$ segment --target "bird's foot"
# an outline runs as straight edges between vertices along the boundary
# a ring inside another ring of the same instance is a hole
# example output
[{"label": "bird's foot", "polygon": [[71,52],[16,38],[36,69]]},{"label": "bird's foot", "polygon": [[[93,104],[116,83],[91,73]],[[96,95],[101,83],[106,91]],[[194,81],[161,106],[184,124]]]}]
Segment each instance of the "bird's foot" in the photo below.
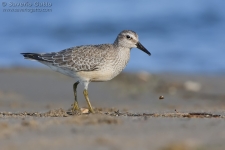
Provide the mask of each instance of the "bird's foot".
[{"label": "bird's foot", "polygon": [[92,107],[89,107],[88,110],[90,113],[95,113],[95,112]]},{"label": "bird's foot", "polygon": [[75,103],[70,105],[73,107],[69,109],[68,112],[68,113],[73,114],[85,114],[94,113],[94,111],[92,107],[90,108],[79,108],[77,104]]},{"label": "bird's foot", "polygon": [[67,110],[67,114],[70,115],[78,115],[82,114],[80,110],[75,110],[72,108],[71,108]]},{"label": "bird's foot", "polygon": [[75,102],[70,106],[72,106],[71,111],[74,113],[81,113],[81,110],[76,102]]}]

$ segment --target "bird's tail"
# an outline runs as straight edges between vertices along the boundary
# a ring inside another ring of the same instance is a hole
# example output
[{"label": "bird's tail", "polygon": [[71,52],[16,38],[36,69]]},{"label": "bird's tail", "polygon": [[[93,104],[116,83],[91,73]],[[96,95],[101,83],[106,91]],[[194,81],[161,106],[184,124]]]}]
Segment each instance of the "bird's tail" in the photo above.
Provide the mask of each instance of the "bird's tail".
[{"label": "bird's tail", "polygon": [[35,53],[21,53],[24,57],[25,59],[29,59],[34,60],[43,61],[42,56],[41,58],[41,54]]}]

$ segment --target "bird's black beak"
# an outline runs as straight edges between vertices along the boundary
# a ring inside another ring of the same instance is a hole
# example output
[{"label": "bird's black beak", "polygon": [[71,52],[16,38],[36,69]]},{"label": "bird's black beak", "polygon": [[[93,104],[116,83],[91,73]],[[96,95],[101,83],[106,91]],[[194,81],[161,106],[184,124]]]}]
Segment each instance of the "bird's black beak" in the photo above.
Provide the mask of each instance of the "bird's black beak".
[{"label": "bird's black beak", "polygon": [[139,42],[138,41],[136,45],[137,47],[137,48],[148,54],[150,57],[151,53]]}]

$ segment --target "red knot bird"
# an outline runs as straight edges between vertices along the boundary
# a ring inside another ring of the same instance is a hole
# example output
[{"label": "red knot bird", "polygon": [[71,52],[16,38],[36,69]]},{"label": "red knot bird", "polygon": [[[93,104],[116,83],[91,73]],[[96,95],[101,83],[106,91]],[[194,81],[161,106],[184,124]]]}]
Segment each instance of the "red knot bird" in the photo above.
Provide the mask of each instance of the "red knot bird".
[{"label": "red knot bird", "polygon": [[125,30],[120,32],[113,44],[88,45],[78,46],[66,49],[58,52],[46,53],[21,53],[25,59],[30,59],[35,60],[48,66],[53,70],[74,78],[78,81],[73,84],[74,100],[72,107],[73,112],[80,111],[77,99],[77,86],[80,82],[84,84],[84,89],[83,93],[88,105],[89,112],[94,113],[94,111],[91,105],[88,95],[88,84],[91,82],[97,82],[106,81],[110,80],[116,76],[124,69],[128,62],[130,57],[130,52],[132,48],[137,48],[150,55],[152,54],[139,42],[138,35],[133,31],[129,30]]}]

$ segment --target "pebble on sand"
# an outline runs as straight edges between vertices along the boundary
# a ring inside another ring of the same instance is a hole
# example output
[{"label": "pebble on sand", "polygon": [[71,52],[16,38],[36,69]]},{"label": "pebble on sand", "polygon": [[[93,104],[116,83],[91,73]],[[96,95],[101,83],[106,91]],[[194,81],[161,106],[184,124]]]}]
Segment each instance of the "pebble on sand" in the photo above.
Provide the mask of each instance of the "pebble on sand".
[{"label": "pebble on sand", "polygon": [[163,98],[165,97],[161,95],[160,97],[159,95],[159,100],[165,99]]}]

